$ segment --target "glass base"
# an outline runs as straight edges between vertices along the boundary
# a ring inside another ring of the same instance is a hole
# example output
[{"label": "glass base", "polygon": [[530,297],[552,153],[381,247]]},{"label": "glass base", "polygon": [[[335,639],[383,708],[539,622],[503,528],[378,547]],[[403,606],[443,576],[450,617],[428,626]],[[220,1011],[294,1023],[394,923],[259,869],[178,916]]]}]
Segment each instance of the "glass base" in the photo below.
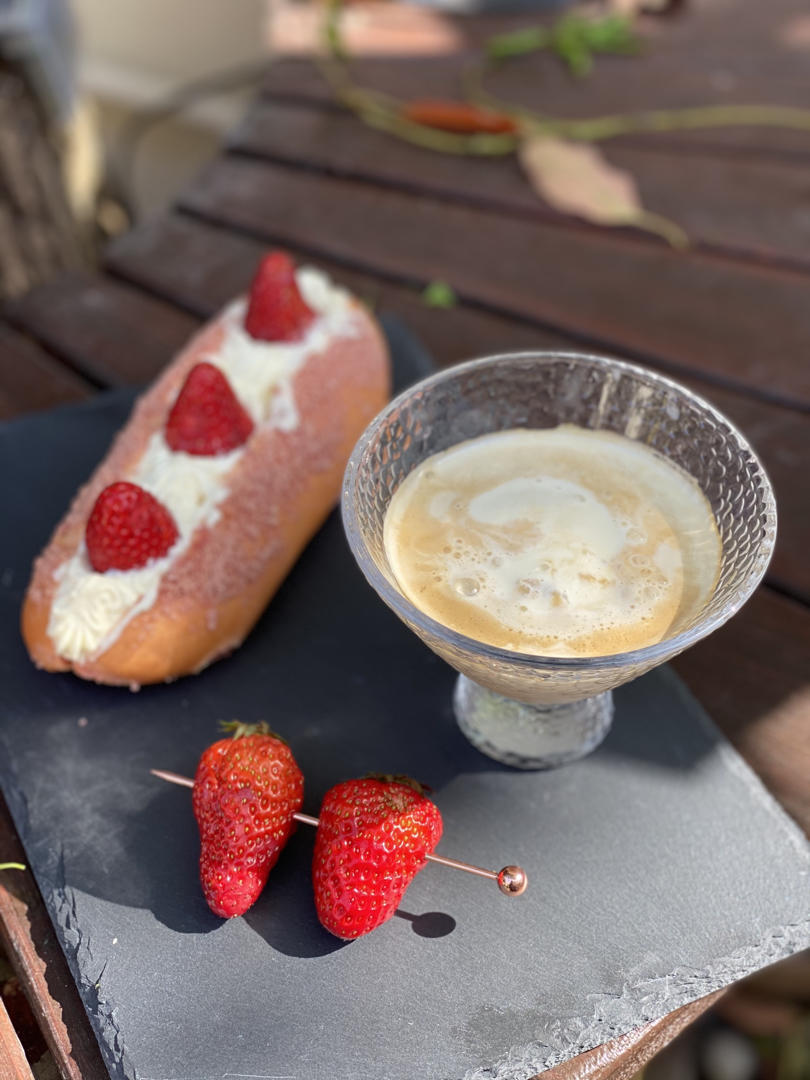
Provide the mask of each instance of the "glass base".
[{"label": "glass base", "polygon": [[480,686],[461,674],[456,683],[454,695],[454,709],[457,721],[463,733],[478,750],[497,761],[519,768],[530,769],[552,768],[585,756],[600,744],[610,729],[614,711],[612,695],[610,691],[572,703],[538,706],[527,705],[507,698]]}]

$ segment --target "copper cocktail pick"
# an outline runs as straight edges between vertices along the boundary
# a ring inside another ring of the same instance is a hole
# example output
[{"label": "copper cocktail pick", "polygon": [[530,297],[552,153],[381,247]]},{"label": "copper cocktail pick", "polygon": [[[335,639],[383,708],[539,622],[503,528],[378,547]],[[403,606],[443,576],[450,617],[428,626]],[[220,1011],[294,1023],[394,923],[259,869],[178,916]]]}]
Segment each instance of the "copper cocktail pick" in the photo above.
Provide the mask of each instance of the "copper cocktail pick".
[{"label": "copper cocktail pick", "polygon": [[[478,876],[496,881],[499,889],[504,895],[515,896],[522,894],[527,889],[528,881],[526,873],[519,865],[507,865],[497,872],[478,867],[465,862],[429,853],[426,857],[428,861],[452,868],[459,869]],[[194,788],[194,780],[170,771],[151,769],[150,774],[171,783],[189,788]],[[296,812],[292,817],[298,822],[315,827],[319,826],[319,818]]]}]

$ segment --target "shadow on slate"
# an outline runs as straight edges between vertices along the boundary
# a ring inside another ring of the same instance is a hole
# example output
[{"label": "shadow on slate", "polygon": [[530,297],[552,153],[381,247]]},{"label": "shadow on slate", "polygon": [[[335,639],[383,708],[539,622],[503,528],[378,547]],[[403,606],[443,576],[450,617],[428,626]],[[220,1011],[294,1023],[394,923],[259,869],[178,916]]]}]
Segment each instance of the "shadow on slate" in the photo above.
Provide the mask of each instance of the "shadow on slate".
[{"label": "shadow on slate", "polygon": [[[586,761],[548,773],[525,773],[496,764],[473,750],[456,729],[449,703],[454,674],[413,636],[367,587],[348,552],[336,513],[315,538],[243,647],[199,676],[133,693],[34,670],[18,638],[17,619],[31,560],[127,414],[132,394],[118,393],[0,427],[0,452],[7,489],[0,609],[6,645],[0,663],[0,780],[113,1077],[221,1079],[240,1075],[351,1080],[522,1080],[809,944],[807,843],[668,670],[659,670],[618,691],[616,726],[604,745]],[[368,937],[348,944],[328,936],[315,919],[309,872],[314,835],[303,827],[295,833],[258,904],[244,918],[222,923],[207,910],[197,883],[198,842],[187,790],[163,785],[147,772],[156,766],[192,775],[202,749],[218,736],[217,720],[267,720],[290,740],[306,778],[305,810],[317,814],[322,793],[339,779],[372,771],[411,773],[430,785],[445,818],[444,852],[492,868],[517,860],[530,872],[531,890],[516,902],[502,898],[490,884],[431,866],[416,878],[397,917]],[[399,387],[428,372],[430,363],[403,327],[386,320]]]}]

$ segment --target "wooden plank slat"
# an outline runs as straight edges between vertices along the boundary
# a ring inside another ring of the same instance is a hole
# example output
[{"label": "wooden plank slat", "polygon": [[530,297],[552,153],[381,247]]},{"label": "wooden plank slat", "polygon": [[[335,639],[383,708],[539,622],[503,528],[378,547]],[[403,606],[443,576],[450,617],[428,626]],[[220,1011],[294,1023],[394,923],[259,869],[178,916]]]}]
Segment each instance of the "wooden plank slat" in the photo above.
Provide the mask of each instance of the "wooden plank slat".
[{"label": "wooden plank slat", "polygon": [[23,292],[34,284],[61,270],[86,265],[87,260],[80,228],[70,212],[57,148],[49,132],[38,95],[26,79],[22,78],[4,63],[0,75],[0,296],[12,296]]},{"label": "wooden plank slat", "polygon": [[[366,126],[350,113],[310,108],[265,100],[257,103],[228,141],[232,150],[289,165],[311,168],[349,178],[369,180],[401,190],[426,194],[574,228],[583,227],[576,219],[555,213],[534,194],[514,159],[484,158],[473,161],[412,146]],[[628,171],[638,181],[644,206],[679,222],[694,243],[703,242],[729,254],[781,259],[810,270],[810,216],[806,173],[782,162],[740,161],[734,158],[709,158],[658,147],[649,153],[639,146],[606,145],[605,154],[612,163]],[[810,156],[810,132],[806,138]]]},{"label": "wooden plank slat", "polygon": [[7,307],[5,316],[16,326],[29,334],[95,386],[104,387],[143,383],[156,375],[195,328],[195,320],[177,309],[118,283],[96,276],[81,274],[70,274],[57,277],[37,287]]},{"label": "wooden plank slat", "polygon": [[[721,104],[808,105],[806,82],[800,81],[800,70],[807,62],[799,50],[780,53],[776,59],[762,58],[756,47],[728,52],[710,42],[711,55],[702,48],[693,56],[695,67],[685,68],[680,50],[670,56],[662,55],[665,40],[658,39],[646,59],[602,56],[586,83],[572,77],[550,58],[511,60],[486,80],[486,90],[504,102],[567,119],[581,119],[661,108],[684,108]],[[360,57],[351,63],[352,78],[359,86],[380,91],[402,101],[429,98],[458,100],[464,96],[464,75],[475,58],[470,52],[455,56],[432,58],[396,57]],[[810,154],[807,133],[786,128],[734,126],[632,136],[633,143],[659,143],[713,156],[730,155],[762,160],[777,159],[802,167]],[[334,93],[316,66],[306,59],[288,59],[272,64],[263,85],[263,96],[274,101],[304,103],[330,108],[334,106]],[[517,25],[534,25],[537,21],[528,16]]]},{"label": "wooden plank slat", "polygon": [[23,1048],[11,1022],[4,1004],[0,997],[0,1080],[34,1080],[33,1074],[26,1058]]},{"label": "wooden plank slat", "polygon": [[404,284],[423,283],[438,277],[449,281],[464,299],[497,312],[530,320],[590,345],[646,360],[674,374],[712,377],[730,387],[746,387],[772,400],[810,410],[810,365],[797,363],[810,339],[810,281],[800,276],[676,253],[662,246],[642,245],[593,233],[558,229],[537,221],[521,221],[332,177],[302,173],[271,164],[227,158],[210,166],[183,197],[181,206],[209,221],[249,232],[257,238],[289,245]]},{"label": "wooden plank slat", "polygon": [[95,389],[91,384],[41,349],[33,342],[0,323],[0,421],[27,412],[49,408],[63,403],[81,401]]},{"label": "wooden plank slat", "polygon": [[[0,884],[0,940],[14,968],[63,1080],[109,1080],[77,990],[33,877],[29,871],[3,874]],[[4,859],[26,863],[26,858],[4,800],[0,793],[0,850]]]},{"label": "wooden plank slat", "polygon": [[[505,64],[487,81],[488,90],[505,100],[562,117],[588,117],[652,108],[673,108],[712,104],[808,105],[805,48],[790,33],[807,11],[802,0],[772,0],[767,4],[704,2],[692,2],[680,18],[643,20],[640,27],[647,44],[643,55],[635,57],[601,56],[588,80],[575,79],[552,57],[535,55]],[[459,18],[454,26],[467,43],[458,55],[430,57],[369,56],[354,58],[351,71],[356,82],[406,100],[418,97],[460,97],[464,72],[475,53],[491,34],[549,20],[525,13],[510,16]],[[676,141],[703,151],[730,149],[761,157],[774,155],[805,161],[810,151],[806,132],[772,128],[737,128],[678,133]],[[264,84],[264,94],[277,99],[329,103],[333,98],[329,87],[308,59],[285,59],[271,66]]]},{"label": "wooden plank slat", "polygon": [[810,654],[810,609],[762,587],[729,623],[675,660],[673,665],[718,726],[799,825],[810,835],[810,788],[806,780],[810,772],[810,683],[808,679],[808,658]]},{"label": "wooden plank slat", "polygon": [[[209,318],[228,301],[248,287],[257,264],[269,244],[183,215],[175,214],[153,220],[109,245],[105,254],[105,267],[117,276],[201,318]],[[512,349],[571,347],[571,340],[557,333],[503,318],[462,304],[449,309],[428,308],[421,298],[419,289],[387,281],[319,256],[314,262],[375,309],[398,314],[425,343],[440,367],[489,352]]]},{"label": "wooden plank slat", "polygon": [[[107,266],[118,275],[206,319],[248,285],[265,244],[179,215],[156,219],[112,244],[107,250]],[[775,487],[781,518],[777,548],[770,572],[771,578],[797,595],[810,599],[810,565],[805,555],[810,546],[810,501],[806,497],[806,478],[810,471],[810,440],[806,415],[694,379],[686,379],[687,385],[710,400],[739,426],[762,456]],[[489,353],[526,349],[576,349],[575,340],[461,304],[445,311],[426,307],[417,290],[386,282],[320,258],[317,263],[355,293],[373,302],[379,310],[397,313],[420,338],[440,366]]]}]

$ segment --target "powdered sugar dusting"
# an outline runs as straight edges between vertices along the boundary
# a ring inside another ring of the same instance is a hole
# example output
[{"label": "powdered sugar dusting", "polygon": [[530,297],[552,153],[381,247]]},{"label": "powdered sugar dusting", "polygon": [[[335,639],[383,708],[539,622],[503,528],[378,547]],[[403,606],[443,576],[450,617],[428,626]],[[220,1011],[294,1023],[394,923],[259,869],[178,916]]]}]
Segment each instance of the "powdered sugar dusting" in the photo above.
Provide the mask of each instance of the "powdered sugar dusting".
[{"label": "powdered sugar dusting", "polygon": [[[325,441],[302,424],[299,392],[312,393],[300,376],[310,360],[341,339],[358,338],[367,322],[349,295],[316,269],[300,268],[296,276],[303,297],[317,315],[300,342],[255,342],[244,329],[245,297],[232,302],[214,323],[219,333],[204,331],[196,340],[181,374],[171,380],[171,394],[145,395],[149,414],[146,428],[154,431],[142,453],[134,459],[116,444],[117,470],[94,493],[114,479],[129,479],[153,493],[175,517],[180,538],[165,557],[136,570],[95,573],[87,560],[82,534],[88,508],[83,506],[77,545],[50,570],[55,587],[47,633],[60,656],[78,663],[106,651],[135,616],[149,610],[164,591],[171,595],[188,590],[190,584],[175,572],[188,560],[201,567],[207,591],[213,599],[233,595],[272,554],[272,545],[280,543],[271,526],[285,505],[284,476],[290,474],[284,463],[307,456],[308,441],[328,457]],[[257,425],[247,445],[219,457],[200,457],[170,450],[163,436],[163,421],[189,368],[204,359],[221,368],[237,396]],[[228,532],[214,529],[235,487],[239,487],[249,513],[239,524],[242,541],[236,560],[217,540]],[[234,471],[249,447],[260,468]],[[132,422],[122,434],[121,443],[125,448],[130,429]],[[322,377],[319,392],[325,392],[330,378]],[[317,461],[307,462],[317,473]],[[121,457],[130,458],[123,469]]]}]

